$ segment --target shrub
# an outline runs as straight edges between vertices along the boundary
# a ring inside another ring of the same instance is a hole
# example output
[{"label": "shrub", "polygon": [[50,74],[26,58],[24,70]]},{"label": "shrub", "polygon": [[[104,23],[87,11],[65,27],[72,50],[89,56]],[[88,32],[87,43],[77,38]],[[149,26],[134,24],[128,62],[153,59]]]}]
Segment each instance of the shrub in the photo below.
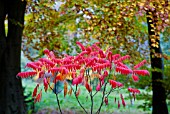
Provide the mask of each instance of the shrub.
[{"label": "shrub", "polygon": [[[78,54],[76,56],[64,55],[63,58],[56,58],[53,52],[47,49],[43,51],[47,58],[41,58],[37,61],[27,63],[26,67],[31,68],[32,71],[18,73],[17,76],[24,78],[35,76],[37,76],[40,82],[43,82],[44,90],[46,93],[49,87],[56,95],[57,102],[61,113],[62,113],[60,106],[58,95],[61,91],[56,86],[58,82],[63,82],[64,84],[63,88],[64,92],[64,96],[74,94],[79,104],[86,114],[88,112],[79,101],[80,90],[79,86],[84,86],[88,92],[91,99],[91,114],[93,113],[93,100],[95,96],[98,92],[102,92],[101,103],[96,113],[100,113],[101,108],[105,102],[106,106],[108,103],[108,97],[112,91],[116,90],[120,90],[128,80],[131,77],[136,83],[139,79],[138,75],[145,76],[150,74],[147,70],[139,70],[139,68],[145,64],[147,60],[144,60],[131,68],[122,62],[131,58],[129,55],[122,56],[122,57],[118,54],[112,54],[109,48],[105,52],[96,45],[99,43],[95,43],[92,45],[87,47],[83,46],[79,41],[75,43],[80,47],[82,51]],[[33,92],[32,98],[34,98],[34,102],[40,102],[42,95],[42,89],[38,90],[41,83],[40,83],[38,83]],[[135,95],[141,92],[137,89],[128,87],[127,91],[129,91],[135,99]],[[121,101],[115,99],[119,109],[121,102],[125,108],[126,104],[123,96],[120,92],[120,97]],[[126,75],[124,83],[118,81],[120,74]],[[106,92],[106,86],[110,86],[110,90]],[[93,83],[93,79],[97,80],[97,84]],[[95,87],[97,89],[94,91],[91,89]]]}]

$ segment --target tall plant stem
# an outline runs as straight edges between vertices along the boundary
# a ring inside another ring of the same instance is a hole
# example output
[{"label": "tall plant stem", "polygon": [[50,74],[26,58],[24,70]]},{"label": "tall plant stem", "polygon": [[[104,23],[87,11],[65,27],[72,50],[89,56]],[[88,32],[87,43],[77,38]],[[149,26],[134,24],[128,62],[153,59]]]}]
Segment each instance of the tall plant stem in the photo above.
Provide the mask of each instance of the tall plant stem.
[{"label": "tall plant stem", "polygon": [[55,86],[55,90],[53,91],[53,89],[50,85],[48,81],[47,80],[48,85],[52,91],[54,92],[56,96],[57,102],[60,112],[60,114],[62,114],[62,110],[61,109],[59,100],[58,95],[56,92],[56,83]]},{"label": "tall plant stem", "polygon": [[[77,90],[77,84],[76,86],[76,91],[74,93],[75,96],[77,101],[86,114],[88,114],[86,110],[80,102],[76,94]],[[71,85],[71,87],[72,87],[72,86]],[[73,91],[73,88],[72,89]]]},{"label": "tall plant stem", "polygon": [[113,89],[112,87],[109,92],[106,96],[107,98],[115,88]]},{"label": "tall plant stem", "polygon": [[104,86],[103,94],[101,103],[99,108],[96,113],[97,114],[99,114],[102,106],[103,104],[105,94],[107,82],[106,82]]},{"label": "tall plant stem", "polygon": [[56,97],[58,105],[60,112],[60,114],[62,114],[62,110],[61,109],[59,100],[58,95],[57,93],[56,96]]},{"label": "tall plant stem", "polygon": [[79,104],[86,114],[88,114],[88,113],[82,105],[79,100],[77,96],[75,95],[76,96],[76,100],[77,100]]},{"label": "tall plant stem", "polygon": [[[91,102],[91,114],[93,113],[93,92],[91,90],[90,94]],[[93,89],[92,84],[92,80],[89,74],[89,68],[88,71],[86,75],[89,77],[90,81],[90,85]]]},{"label": "tall plant stem", "polygon": [[92,92],[90,93],[91,101],[91,114],[93,113],[93,99]]},{"label": "tall plant stem", "polygon": [[88,113],[80,102],[76,94],[77,90],[77,84],[76,86],[76,90],[74,91],[73,87],[69,84],[73,91],[77,101],[78,101],[78,103],[82,109],[83,109],[86,114],[88,114]]}]

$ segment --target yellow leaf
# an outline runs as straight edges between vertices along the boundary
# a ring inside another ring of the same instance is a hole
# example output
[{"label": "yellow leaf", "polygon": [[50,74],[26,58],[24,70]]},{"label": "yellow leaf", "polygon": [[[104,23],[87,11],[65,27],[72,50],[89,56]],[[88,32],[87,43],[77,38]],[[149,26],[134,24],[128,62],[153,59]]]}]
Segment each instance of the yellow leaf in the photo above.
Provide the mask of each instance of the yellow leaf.
[{"label": "yellow leaf", "polygon": [[157,48],[159,48],[159,46],[157,45],[154,46]]},{"label": "yellow leaf", "polygon": [[151,43],[152,41],[154,44],[155,40],[156,39],[151,39]]},{"label": "yellow leaf", "polygon": [[111,32],[112,30],[112,28],[109,28],[108,31]]},{"label": "yellow leaf", "polygon": [[120,46],[123,46],[123,43],[120,43]]},{"label": "yellow leaf", "polygon": [[154,28],[154,25],[152,24],[149,25]]},{"label": "yellow leaf", "polygon": [[168,23],[169,23],[169,19],[166,19],[165,22]]},{"label": "yellow leaf", "polygon": [[149,20],[149,22],[152,22],[152,20]]},{"label": "yellow leaf", "polygon": [[154,29],[151,29],[151,31],[154,31]]},{"label": "yellow leaf", "polygon": [[41,72],[37,71],[37,75],[34,77],[33,78],[34,81],[37,81],[39,78],[39,73]]},{"label": "yellow leaf", "polygon": [[66,74],[66,79],[71,80],[72,80],[71,74],[70,72],[67,76]]},{"label": "yellow leaf", "polygon": [[147,12],[150,14],[152,14],[152,12]]},{"label": "yellow leaf", "polygon": [[139,2],[140,7],[141,6],[144,6],[144,3],[143,2]]},{"label": "yellow leaf", "polygon": [[116,27],[113,27],[114,32],[116,29]]},{"label": "yellow leaf", "polygon": [[152,47],[156,47],[156,44],[152,43],[154,44],[151,44]]},{"label": "yellow leaf", "polygon": [[[52,90],[53,89],[55,84],[53,82],[51,85]],[[51,89],[50,88],[50,90],[51,90]]]}]

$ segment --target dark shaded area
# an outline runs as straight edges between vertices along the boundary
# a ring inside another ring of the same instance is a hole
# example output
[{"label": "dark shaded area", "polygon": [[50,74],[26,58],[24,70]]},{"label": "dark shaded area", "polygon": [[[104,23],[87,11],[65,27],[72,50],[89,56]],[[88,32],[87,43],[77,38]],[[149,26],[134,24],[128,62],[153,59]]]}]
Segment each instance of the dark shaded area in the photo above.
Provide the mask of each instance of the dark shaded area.
[{"label": "dark shaded area", "polygon": [[[147,11],[147,17],[148,29],[149,37],[150,55],[151,60],[152,74],[152,91],[153,89],[152,105],[153,109],[152,114],[168,114],[168,110],[166,102],[166,97],[165,88],[163,86],[163,82],[160,80],[163,80],[163,76],[164,76],[162,72],[161,71],[163,71],[164,64],[163,63],[162,56],[158,56],[162,54],[162,51],[160,45],[159,34],[154,31],[154,27],[156,27],[157,18],[156,14],[156,10],[152,11]],[[158,44],[159,47],[154,47],[152,46],[153,42],[151,39],[155,39],[155,40]],[[156,70],[154,69],[159,69],[160,71]],[[153,25],[155,26],[152,26]],[[153,37],[154,36],[156,37]]]},{"label": "dark shaded area", "polygon": [[[20,71],[20,63],[21,43],[21,39],[24,26],[24,17],[26,5],[26,1],[16,0],[1,0],[0,3],[0,78],[1,76],[0,82],[1,86],[0,87],[0,114],[26,114],[25,109],[24,102],[23,91],[21,83],[21,80],[16,78],[17,73]],[[5,22],[6,15],[8,18],[8,28],[7,35],[5,35]]]}]

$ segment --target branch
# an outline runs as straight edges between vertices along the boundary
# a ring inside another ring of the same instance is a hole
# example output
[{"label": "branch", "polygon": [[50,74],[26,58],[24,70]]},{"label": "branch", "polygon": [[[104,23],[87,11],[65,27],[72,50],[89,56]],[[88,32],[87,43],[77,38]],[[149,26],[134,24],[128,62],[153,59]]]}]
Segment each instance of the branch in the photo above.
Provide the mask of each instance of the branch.
[{"label": "branch", "polygon": [[62,113],[59,100],[58,95],[57,93],[56,95],[57,101],[60,112],[60,114],[62,114]]},{"label": "branch", "polygon": [[107,82],[106,82],[104,86],[103,94],[102,99],[102,101],[98,110],[96,113],[97,114],[99,114],[102,106],[103,104],[105,94]]},{"label": "branch", "polygon": [[106,96],[107,98],[110,94],[115,88],[113,89],[112,86],[109,92]]},{"label": "branch", "polygon": [[69,84],[73,91],[77,101],[78,101],[79,104],[86,114],[88,114],[88,113],[80,102],[77,96],[76,95],[77,90],[77,86],[76,84],[76,88],[75,92],[71,84]]},{"label": "branch", "polygon": [[75,95],[76,96],[76,100],[77,100],[79,104],[86,114],[88,114],[88,113],[82,105],[79,100],[77,96]]},{"label": "branch", "polygon": [[[90,92],[91,104],[91,114],[93,113],[93,96],[95,95],[92,95],[92,91]],[[92,81],[91,78],[89,74],[89,70],[88,68],[88,72],[87,76],[89,77],[90,81],[90,85],[93,89],[92,85]]]},{"label": "branch", "polygon": [[[48,85],[50,88],[54,93],[56,96],[57,102],[60,112],[60,114],[62,114],[62,113],[59,100],[58,95],[56,92],[56,83],[55,86],[55,90],[53,91],[53,89],[50,85],[48,81],[47,81]],[[47,77],[45,78],[47,79]]]},{"label": "branch", "polygon": [[93,95],[93,98],[98,92],[97,90]]}]

